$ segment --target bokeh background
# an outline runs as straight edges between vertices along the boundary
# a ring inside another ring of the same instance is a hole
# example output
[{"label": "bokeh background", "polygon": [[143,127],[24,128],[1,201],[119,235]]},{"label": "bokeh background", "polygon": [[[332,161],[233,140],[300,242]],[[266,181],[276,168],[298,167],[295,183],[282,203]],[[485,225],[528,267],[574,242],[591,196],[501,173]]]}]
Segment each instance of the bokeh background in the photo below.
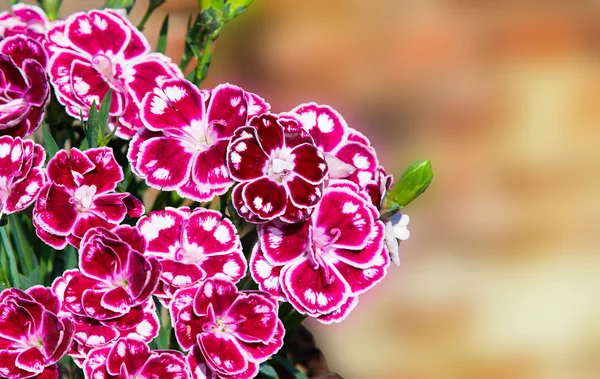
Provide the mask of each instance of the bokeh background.
[{"label": "bokeh background", "polygon": [[[350,125],[369,136],[388,172],[400,174],[405,166],[417,159],[431,159],[436,175],[429,191],[406,210],[411,218],[411,239],[401,245],[402,267],[391,267],[385,281],[360,299],[359,307],[342,324],[331,326],[308,323],[334,370],[347,379],[600,379],[600,1],[579,0],[258,0],[240,17],[223,29],[205,87],[228,81],[265,96],[276,111],[287,111],[303,101],[327,103],[342,113]],[[170,0],[152,16],[145,32],[154,45],[164,14],[172,15],[167,54],[177,60],[183,50],[183,36],[188,16],[197,10],[197,0]],[[103,0],[63,0],[62,15],[103,5]],[[137,23],[148,1],[140,0],[131,16]]]}]

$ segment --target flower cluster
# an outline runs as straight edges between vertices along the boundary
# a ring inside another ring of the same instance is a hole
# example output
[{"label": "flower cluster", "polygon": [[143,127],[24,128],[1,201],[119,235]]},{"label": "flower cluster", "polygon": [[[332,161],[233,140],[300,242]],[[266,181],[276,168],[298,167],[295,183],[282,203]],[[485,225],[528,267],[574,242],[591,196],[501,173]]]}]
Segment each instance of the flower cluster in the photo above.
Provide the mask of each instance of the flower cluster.
[{"label": "flower cluster", "polygon": [[[15,264],[10,243],[33,231],[53,252],[43,258],[52,280],[25,290],[9,288],[0,293],[0,378],[14,378],[58,379],[58,360],[68,354],[89,379],[131,378],[200,379],[247,379],[255,377],[264,363],[282,348],[289,316],[279,320],[280,302],[288,302],[282,316],[303,315],[327,323],[340,322],[357,306],[359,297],[383,279],[392,260],[398,264],[398,241],[408,239],[408,216],[397,213],[406,202],[387,208],[388,194],[395,191],[367,137],[349,126],[334,108],[314,103],[302,104],[288,112],[274,113],[264,98],[229,83],[202,90],[184,78],[181,70],[162,54],[152,53],[147,40],[122,12],[110,9],[81,12],[51,23],[38,6],[15,5],[10,12],[0,12],[0,217],[20,211],[31,217],[31,228],[9,225],[10,237],[2,230],[2,252],[10,255],[11,270],[34,265],[29,262]],[[51,124],[55,111],[45,113],[50,100],[78,121],[59,115],[58,130],[42,128],[45,147],[25,139],[45,123]],[[44,276],[31,268],[29,277],[0,268],[0,285],[8,288],[6,276],[34,280]],[[53,272],[55,249],[78,253],[70,266],[65,257]],[[130,141],[111,141],[98,126],[111,128],[117,136]],[[110,106],[92,110],[111,92]],[[404,196],[410,202],[423,187]],[[140,192],[147,187],[172,193]],[[150,345],[175,348],[151,350]],[[143,197],[151,210],[146,216]]]}]

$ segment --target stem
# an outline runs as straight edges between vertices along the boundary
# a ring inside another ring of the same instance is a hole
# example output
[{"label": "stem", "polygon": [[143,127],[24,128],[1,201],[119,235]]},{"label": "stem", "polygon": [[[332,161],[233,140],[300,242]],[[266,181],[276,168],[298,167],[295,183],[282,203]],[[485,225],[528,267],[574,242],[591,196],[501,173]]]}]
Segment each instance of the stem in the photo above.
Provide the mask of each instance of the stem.
[{"label": "stem", "polygon": [[18,271],[17,264],[11,242],[6,232],[6,227],[2,227],[0,230],[0,234],[2,242],[8,257],[9,267],[9,274],[13,287],[20,287],[20,281],[18,277]]},{"label": "stem", "polygon": [[138,25],[138,29],[141,31],[143,31],[144,27],[154,10],[154,8],[150,7],[146,10],[146,11],[142,19]]}]

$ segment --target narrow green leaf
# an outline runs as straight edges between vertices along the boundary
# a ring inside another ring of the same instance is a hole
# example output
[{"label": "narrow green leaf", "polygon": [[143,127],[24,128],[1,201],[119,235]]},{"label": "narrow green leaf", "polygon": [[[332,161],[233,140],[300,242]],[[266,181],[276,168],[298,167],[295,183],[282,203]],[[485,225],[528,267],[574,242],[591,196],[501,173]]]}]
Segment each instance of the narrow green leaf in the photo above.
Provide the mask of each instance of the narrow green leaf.
[{"label": "narrow green leaf", "polygon": [[44,10],[47,16],[51,21],[56,19],[58,16],[58,14],[62,0],[38,0],[38,2]]},{"label": "narrow green leaf", "polygon": [[156,47],[156,51],[160,53],[165,53],[167,44],[167,39],[169,24],[169,14],[167,14],[163,20],[159,34],[159,36]]},{"label": "narrow green leaf", "polygon": [[70,269],[77,268],[78,264],[78,255],[76,250],[73,246],[69,245],[65,248],[63,255],[65,270]]},{"label": "narrow green leaf", "polygon": [[29,238],[25,232],[18,214],[11,214],[9,218],[11,235],[22,264],[23,262],[22,268],[23,274],[28,275],[31,273],[38,264],[37,259]]},{"label": "narrow green leaf", "polygon": [[400,178],[388,192],[384,200],[383,205],[382,217],[386,218],[391,216],[401,209],[405,207],[423,193],[429,186],[433,178],[433,172],[431,164],[429,160],[423,160],[414,163],[408,167]]},{"label": "narrow green leaf", "polygon": [[48,126],[44,123],[42,127],[42,132],[47,154],[47,160],[49,160],[56,155],[56,153],[60,150],[49,129],[48,130]]},{"label": "narrow green leaf", "polygon": [[9,265],[8,264],[8,259],[6,255],[4,247],[0,247],[0,283],[4,289],[10,287],[10,282],[8,278]]},{"label": "narrow green leaf", "polygon": [[112,96],[113,90],[109,89],[106,94],[101,103],[100,108],[98,115],[99,119],[99,138],[103,136],[106,129],[108,125],[109,114],[112,103]]},{"label": "narrow green leaf", "polygon": [[279,377],[277,373],[273,367],[269,364],[265,362],[260,365],[259,369],[259,373],[267,378],[274,379],[278,379]]},{"label": "narrow green leaf", "polygon": [[84,151],[88,149],[89,147],[87,138],[86,138],[84,139],[83,139],[79,147],[78,148],[80,151]]},{"label": "narrow green leaf", "polygon": [[18,275],[19,273],[17,265],[17,262],[11,242],[8,235],[6,231],[6,226],[1,228],[0,229],[0,234],[3,246],[8,258],[9,272],[9,277],[11,282],[14,287],[21,288],[21,284]]},{"label": "narrow green leaf", "polygon": [[88,118],[85,129],[84,128],[86,135],[86,139],[88,143],[88,148],[94,148],[98,146],[98,139],[99,119],[96,101],[94,100],[91,105],[91,107],[89,111]]},{"label": "narrow green leaf", "polygon": [[100,140],[100,146],[107,146],[112,139],[116,134],[117,131],[119,127],[119,121],[118,116],[115,121],[115,125],[113,129],[110,134],[105,137],[101,137]]},{"label": "narrow green leaf", "polygon": [[274,355],[272,358],[272,363],[276,365],[280,366],[284,368],[293,375],[294,375],[294,378],[299,379],[309,379],[308,377],[294,366],[292,362],[291,362],[287,359],[279,355]]}]

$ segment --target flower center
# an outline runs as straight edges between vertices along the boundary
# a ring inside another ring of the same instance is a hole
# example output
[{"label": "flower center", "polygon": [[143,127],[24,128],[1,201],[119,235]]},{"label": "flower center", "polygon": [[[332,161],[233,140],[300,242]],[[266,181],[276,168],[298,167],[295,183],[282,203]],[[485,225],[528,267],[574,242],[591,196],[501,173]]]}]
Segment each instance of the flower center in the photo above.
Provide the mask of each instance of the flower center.
[{"label": "flower center", "polygon": [[277,149],[272,154],[268,166],[268,171],[267,175],[272,179],[278,182],[282,182],[286,176],[290,174],[295,166],[289,151],[288,149],[283,150]]},{"label": "flower center", "polygon": [[83,185],[76,190],[73,198],[75,202],[78,212],[83,213],[89,210],[92,204],[93,198],[96,193],[97,189],[96,185],[86,186],[88,185]]},{"label": "flower center", "polygon": [[241,316],[240,320],[233,320],[227,317],[223,317],[212,322],[204,324],[203,329],[204,332],[211,332],[215,333],[216,332],[229,333],[235,330],[237,325],[246,321],[245,317]]},{"label": "flower center", "polygon": [[307,254],[308,262],[312,265],[314,270],[321,269],[324,271],[325,286],[332,284],[336,278],[331,273],[328,265],[324,261],[324,259],[329,252],[332,245],[339,239],[341,232],[338,228],[333,228],[327,231],[320,228],[309,229],[311,245],[308,248]]},{"label": "flower center", "polygon": [[7,97],[4,97],[0,96],[0,113],[11,113],[19,110],[27,106],[27,102],[26,100],[22,98],[16,99],[13,100]]},{"label": "flower center", "polygon": [[111,60],[110,58],[105,55],[101,54],[97,54],[91,59],[92,66],[96,71],[102,75],[105,80],[111,84],[116,89],[122,92],[125,90],[123,81],[118,78],[119,74],[119,65]]}]

